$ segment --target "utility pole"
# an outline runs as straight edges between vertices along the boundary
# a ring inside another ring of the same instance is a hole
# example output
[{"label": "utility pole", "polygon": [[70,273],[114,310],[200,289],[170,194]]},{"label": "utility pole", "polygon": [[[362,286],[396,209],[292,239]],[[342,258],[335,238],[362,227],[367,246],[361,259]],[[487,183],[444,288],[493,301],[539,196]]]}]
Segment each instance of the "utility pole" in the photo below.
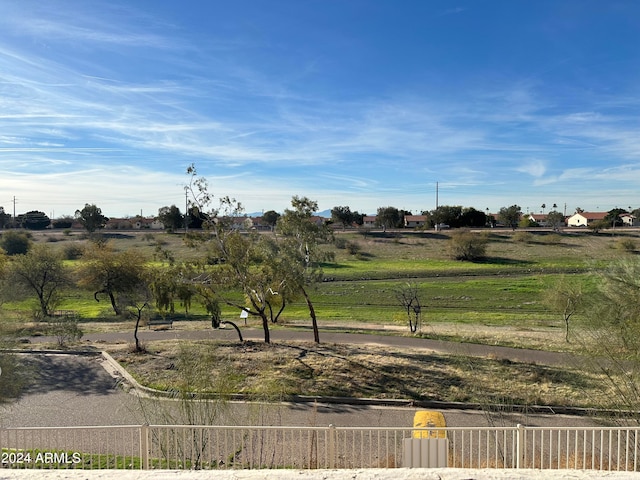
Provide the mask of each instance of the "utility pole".
[{"label": "utility pole", "polygon": [[13,215],[12,228],[15,228],[16,224],[16,198],[17,197],[13,196]]}]

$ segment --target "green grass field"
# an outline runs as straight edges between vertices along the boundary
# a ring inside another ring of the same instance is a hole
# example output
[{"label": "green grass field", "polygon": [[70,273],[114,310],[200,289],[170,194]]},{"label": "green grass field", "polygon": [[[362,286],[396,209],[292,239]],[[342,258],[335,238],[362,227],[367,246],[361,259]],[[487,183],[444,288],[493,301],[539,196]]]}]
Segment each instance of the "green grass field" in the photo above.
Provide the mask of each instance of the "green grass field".
[{"label": "green grass field", "polygon": [[[406,316],[396,297],[396,289],[409,282],[417,286],[422,307],[422,329],[416,334],[431,338],[556,351],[579,351],[579,346],[565,341],[563,319],[547,309],[542,297],[560,276],[568,276],[582,283],[587,294],[594,288],[593,275],[612,262],[637,254],[620,246],[622,238],[640,244],[640,233],[631,230],[593,235],[587,232],[560,234],[498,230],[488,232],[487,256],[475,263],[450,260],[446,251],[450,233],[410,232],[379,234],[335,233],[347,241],[358,244],[356,255],[328,244],[322,247],[333,253],[335,258],[323,267],[324,279],[310,291],[321,330],[409,335]],[[209,385],[225,364],[238,382],[233,391],[270,396],[293,394],[344,395],[506,403],[613,407],[616,401],[610,385],[596,372],[518,363],[489,358],[438,355],[427,352],[365,346],[310,344],[215,343],[195,342],[189,351],[204,351],[202,359],[215,355],[215,364],[204,384]],[[134,355],[127,344],[99,345],[113,354],[142,383],[160,389],[180,389],[181,375],[164,367],[177,361],[184,342],[172,341],[147,344],[149,355]],[[106,302],[97,303],[89,291],[69,289],[58,308],[78,311],[84,333],[103,331],[133,331],[133,322],[116,318]],[[112,233],[109,238],[116,250],[135,249],[151,263],[158,243],[179,259],[193,258],[198,253],[185,246],[181,235],[143,232]],[[47,334],[46,323],[33,321],[34,305],[29,301],[4,304],[0,310],[3,327],[20,335]],[[34,235],[34,240],[62,250],[81,246],[88,241],[78,231],[70,235],[49,232]],[[299,302],[288,305],[279,323],[271,328],[310,328],[307,306]],[[179,329],[211,328],[202,308],[194,304],[188,314],[179,308],[175,315]],[[245,325],[236,308],[223,307],[223,318]],[[260,328],[257,320],[249,317],[246,325]],[[305,352],[305,368],[301,369],[301,352]],[[579,326],[581,319],[577,315],[571,323]],[[73,268],[79,260],[70,260],[66,263]]]},{"label": "green grass field", "polygon": [[[436,333],[439,325],[459,325],[456,337],[463,326],[480,325],[523,329],[546,328],[557,330],[561,327],[561,320],[550,313],[542,301],[542,294],[559,275],[571,275],[583,281],[588,292],[590,275],[616,259],[634,254],[617,247],[621,238],[629,238],[640,243],[640,232],[628,230],[594,235],[587,232],[560,234],[540,231],[531,233],[492,230],[484,233],[489,239],[486,258],[476,263],[451,260],[446,252],[450,233],[434,232],[371,233],[337,232],[336,236],[358,245],[358,253],[353,255],[332,245],[322,247],[334,253],[335,259],[323,266],[324,281],[316,285],[311,293],[320,323],[355,330],[361,326],[403,326],[405,321],[403,310],[396,299],[395,291],[408,281],[418,286],[421,305],[423,331]],[[185,245],[182,234],[147,232],[106,232],[106,236],[117,250],[134,249],[151,262],[157,245],[172,252],[177,259],[192,259],[198,253]],[[107,302],[95,302],[92,292],[73,289],[66,292],[58,308],[78,311],[86,332],[115,327],[116,320]],[[61,250],[81,246],[88,241],[82,233],[47,232],[34,234],[33,239]],[[18,318],[25,334],[34,326],[24,322],[34,309],[31,301],[4,304],[1,313],[7,318]],[[302,324],[308,321],[308,312],[305,305],[300,301],[288,306],[281,318],[283,323]],[[238,319],[238,311],[230,307],[223,307],[223,313],[226,319]],[[203,311],[197,304],[189,312],[190,318],[202,318]],[[68,260],[67,264],[72,267],[80,260]]]}]

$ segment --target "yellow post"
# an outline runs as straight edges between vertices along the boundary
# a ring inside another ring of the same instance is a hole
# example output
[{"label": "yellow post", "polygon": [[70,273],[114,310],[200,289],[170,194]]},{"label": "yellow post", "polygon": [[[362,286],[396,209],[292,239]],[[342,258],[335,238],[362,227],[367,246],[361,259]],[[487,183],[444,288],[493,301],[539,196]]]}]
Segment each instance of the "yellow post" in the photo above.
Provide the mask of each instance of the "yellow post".
[{"label": "yellow post", "polygon": [[420,410],[415,413],[413,425],[416,428],[437,428],[434,430],[413,430],[413,438],[446,438],[446,429],[445,431],[446,423],[443,415],[441,412]]}]

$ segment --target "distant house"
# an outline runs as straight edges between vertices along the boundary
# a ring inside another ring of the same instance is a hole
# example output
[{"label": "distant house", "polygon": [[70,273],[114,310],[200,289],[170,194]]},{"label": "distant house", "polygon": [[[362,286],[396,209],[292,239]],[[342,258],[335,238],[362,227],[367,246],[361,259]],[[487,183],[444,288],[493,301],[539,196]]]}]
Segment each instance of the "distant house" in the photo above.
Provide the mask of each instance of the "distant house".
[{"label": "distant house", "polygon": [[528,219],[533,222],[537,223],[538,225],[542,227],[546,227],[548,223],[547,218],[549,217],[545,214],[537,214],[533,213],[528,215]]},{"label": "distant house", "polygon": [[421,227],[425,225],[427,220],[427,216],[423,215],[404,215],[404,228],[414,228]]},{"label": "distant house", "polygon": [[570,227],[586,227],[591,223],[597,221],[602,220],[609,214],[606,212],[581,212],[575,214],[571,216],[567,219],[567,225]]},{"label": "distant house", "polygon": [[640,223],[637,218],[633,215],[629,213],[624,213],[620,215],[619,216],[619,217],[622,222],[624,226],[639,226],[640,224]]},{"label": "distant house", "polygon": [[164,229],[163,223],[156,218],[149,218],[137,217],[134,222],[132,226],[135,229],[147,229],[160,230]]},{"label": "distant house", "polygon": [[376,216],[366,216],[366,214],[363,218],[363,227],[368,228],[372,228],[376,226]]}]

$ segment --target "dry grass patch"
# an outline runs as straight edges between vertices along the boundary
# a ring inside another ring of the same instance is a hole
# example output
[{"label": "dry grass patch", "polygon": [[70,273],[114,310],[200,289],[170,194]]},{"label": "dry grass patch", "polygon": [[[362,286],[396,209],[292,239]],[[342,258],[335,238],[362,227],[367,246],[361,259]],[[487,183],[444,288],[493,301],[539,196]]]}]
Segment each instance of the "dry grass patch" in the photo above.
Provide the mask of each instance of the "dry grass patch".
[{"label": "dry grass patch", "polygon": [[[482,404],[554,405],[587,407],[597,405],[603,393],[601,380],[594,374],[570,369],[518,363],[502,360],[434,354],[430,352],[373,346],[297,343],[280,344],[215,342],[182,342],[181,348],[174,342],[153,342],[148,355],[131,355],[122,346],[110,349],[113,356],[143,384],[156,388],[180,390],[183,377],[187,374],[181,362],[180,351],[186,349],[203,360],[199,364],[207,377],[195,390],[211,394],[241,393],[250,399],[282,400],[291,395],[309,395],[475,402]],[[213,385],[224,385],[229,391],[217,392]]]}]

